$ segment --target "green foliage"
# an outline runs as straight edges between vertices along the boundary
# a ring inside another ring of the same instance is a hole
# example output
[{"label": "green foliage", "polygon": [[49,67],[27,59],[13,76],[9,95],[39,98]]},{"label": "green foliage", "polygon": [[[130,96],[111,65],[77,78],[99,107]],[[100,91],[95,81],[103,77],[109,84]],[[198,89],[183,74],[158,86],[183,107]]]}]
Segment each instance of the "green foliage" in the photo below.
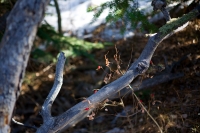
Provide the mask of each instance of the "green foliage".
[{"label": "green foliage", "polygon": [[42,62],[48,63],[49,62],[53,62],[51,61],[56,62],[56,58],[50,53],[42,50],[38,48],[36,48],[33,52],[32,50],[31,56],[35,59],[37,59],[37,61]]},{"label": "green foliage", "polygon": [[123,30],[125,30],[125,26],[129,24],[131,24],[131,28],[135,29],[137,26],[139,22],[141,22],[141,26],[140,28],[142,32],[145,29],[150,31],[148,32],[154,32],[156,31],[156,27],[152,24],[148,22],[147,17],[148,16],[145,16],[143,12],[138,9],[138,3],[133,0],[113,0],[109,2],[107,2],[105,3],[100,6],[96,7],[90,7],[88,8],[88,12],[92,12],[93,11],[95,12],[94,17],[92,21],[93,22],[97,20],[105,9],[109,9],[109,13],[106,18],[106,22],[110,23],[111,22],[116,22],[119,20],[121,20],[123,24],[122,29]]},{"label": "green foliage", "polygon": [[39,46],[35,46],[35,47],[31,54],[31,57],[40,61],[41,62],[45,62],[56,61],[56,57],[59,52],[61,51],[65,52],[66,57],[84,56],[94,61],[94,58],[92,54],[90,54],[90,51],[93,49],[99,49],[103,48],[107,45],[111,45],[109,44],[97,43],[93,43],[89,42],[73,37],[66,37],[56,32],[51,26],[47,24],[43,24],[38,30],[37,35],[40,39],[41,40],[39,45],[43,45],[45,48],[45,50],[42,50],[37,47]]}]

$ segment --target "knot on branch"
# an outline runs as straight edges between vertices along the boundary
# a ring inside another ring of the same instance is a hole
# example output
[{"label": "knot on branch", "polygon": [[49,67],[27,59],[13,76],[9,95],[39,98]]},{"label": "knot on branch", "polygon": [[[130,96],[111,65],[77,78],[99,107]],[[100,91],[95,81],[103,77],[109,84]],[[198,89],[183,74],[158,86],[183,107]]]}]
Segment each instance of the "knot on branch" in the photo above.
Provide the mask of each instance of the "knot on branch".
[{"label": "knot on branch", "polygon": [[153,10],[156,11],[160,9],[160,10],[166,7],[167,3],[166,4],[166,0],[153,0],[151,4],[153,6]]},{"label": "knot on branch", "polygon": [[149,66],[149,62],[148,64],[146,60],[142,60],[144,61],[139,62],[136,69],[137,69],[137,71],[141,74],[145,72],[148,68]]}]

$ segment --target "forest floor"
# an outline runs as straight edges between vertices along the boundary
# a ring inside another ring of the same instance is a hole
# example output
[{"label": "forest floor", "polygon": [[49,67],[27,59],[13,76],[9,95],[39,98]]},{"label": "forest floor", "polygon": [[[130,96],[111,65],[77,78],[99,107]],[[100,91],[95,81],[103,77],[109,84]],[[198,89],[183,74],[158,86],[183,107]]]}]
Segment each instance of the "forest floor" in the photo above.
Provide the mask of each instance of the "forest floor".
[{"label": "forest floor", "polygon": [[[168,65],[172,64],[183,59],[185,59],[178,63],[173,69],[172,73],[184,73],[184,76],[158,85],[149,87],[140,91],[135,92],[140,101],[137,101],[131,93],[125,95],[120,99],[114,99],[113,101],[123,103],[124,106],[108,106],[95,112],[95,116],[93,120],[86,118],[73,127],[62,132],[71,133],[133,133],[154,133],[159,132],[158,128],[146,112],[139,106],[138,102],[143,102],[142,103],[157,122],[165,133],[200,133],[200,41],[200,20],[194,20],[186,29],[170,37],[162,42],[158,47],[152,59],[152,66],[158,66],[139,77],[141,81],[144,79],[152,78],[161,71],[165,71],[165,63],[164,56],[167,61]],[[115,46],[119,52],[121,63],[121,69],[124,73],[130,64],[132,62],[138,58],[141,52],[148,41],[148,37],[140,36],[142,37],[133,37],[129,39],[112,42],[116,45],[105,48],[91,51],[94,56],[95,62],[85,57],[78,57],[67,59],[67,64],[64,71],[64,80],[62,88],[52,108],[52,114],[55,116],[67,110],[85,98],[93,94],[94,89],[99,89],[105,85],[104,81],[107,70],[105,62],[105,54],[111,62],[115,60],[113,57],[116,51]],[[22,87],[21,94],[15,106],[14,117],[16,120],[26,124],[38,126],[42,125],[42,119],[39,113],[42,105],[53,84],[55,69],[55,65],[44,66],[40,65],[34,65],[29,61],[25,79]],[[13,133],[31,133],[36,131],[12,123]],[[122,75],[115,73],[111,79],[112,81]],[[103,69],[96,70],[98,66],[102,66]]]}]

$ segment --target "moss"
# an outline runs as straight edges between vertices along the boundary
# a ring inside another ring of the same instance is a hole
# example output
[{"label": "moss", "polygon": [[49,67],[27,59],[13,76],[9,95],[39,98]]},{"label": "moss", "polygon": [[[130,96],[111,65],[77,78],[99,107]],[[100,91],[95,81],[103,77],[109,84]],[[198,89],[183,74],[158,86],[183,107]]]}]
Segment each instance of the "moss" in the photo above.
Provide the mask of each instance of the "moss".
[{"label": "moss", "polygon": [[164,36],[168,34],[172,31],[177,29],[177,28],[181,26],[190,20],[196,17],[199,13],[197,10],[194,10],[189,13],[184,15],[180,18],[174,18],[167,22],[168,23],[160,28],[159,27],[159,31],[162,35],[163,36]]}]

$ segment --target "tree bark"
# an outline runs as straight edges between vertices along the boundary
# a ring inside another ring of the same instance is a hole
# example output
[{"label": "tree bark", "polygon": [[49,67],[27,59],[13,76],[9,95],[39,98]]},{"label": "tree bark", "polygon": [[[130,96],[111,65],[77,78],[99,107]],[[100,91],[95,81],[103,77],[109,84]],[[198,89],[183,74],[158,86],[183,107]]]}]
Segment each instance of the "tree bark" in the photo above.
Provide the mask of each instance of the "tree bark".
[{"label": "tree bark", "polygon": [[44,16],[45,8],[50,0],[19,0],[15,5],[8,17],[6,30],[0,44],[0,133],[5,133],[10,132],[10,126],[9,126],[11,119],[16,100],[18,98],[21,85],[24,75],[31,49],[36,33],[38,27]]},{"label": "tree bark", "polygon": [[[43,120],[43,124],[37,129],[37,133],[51,133],[58,132],[64,129],[74,125],[87,116],[95,109],[100,107],[105,104],[105,102],[122,89],[129,85],[138,75],[140,75],[145,72],[148,68],[152,57],[159,44],[165,39],[170,36],[179,31],[188,24],[187,22],[197,17],[200,13],[200,4],[198,7],[193,10],[189,13],[177,19],[170,21],[165,25],[160,28],[158,32],[150,37],[146,45],[139,58],[133,63],[132,63],[130,67],[125,74],[116,80],[108,84],[103,87],[97,92],[81,102],[75,105],[71,108],[65,112],[57,116],[53,117],[50,112],[50,108],[46,108],[51,106],[55,98],[52,92],[52,90],[60,91],[60,89],[54,89],[56,86],[52,88],[51,92],[50,93],[47,98],[48,99],[52,100],[47,103],[45,101],[42,107],[44,111],[41,114],[44,119]],[[55,79],[55,81],[63,81],[60,79]]]}]

